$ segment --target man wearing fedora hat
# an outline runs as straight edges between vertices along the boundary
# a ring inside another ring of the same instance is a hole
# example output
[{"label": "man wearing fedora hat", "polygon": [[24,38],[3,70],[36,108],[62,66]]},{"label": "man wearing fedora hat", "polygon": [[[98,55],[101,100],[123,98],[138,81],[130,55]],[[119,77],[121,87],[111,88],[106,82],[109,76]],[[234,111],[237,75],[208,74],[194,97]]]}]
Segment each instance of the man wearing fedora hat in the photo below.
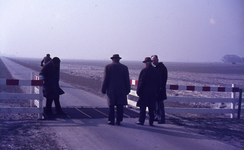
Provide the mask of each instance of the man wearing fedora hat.
[{"label": "man wearing fedora hat", "polygon": [[159,89],[159,72],[152,66],[151,62],[152,62],[150,57],[146,57],[143,63],[145,63],[145,68],[141,70],[138,81],[137,92],[138,97],[139,95],[139,99],[137,103],[137,106],[141,108],[140,109],[139,121],[135,123],[143,126],[145,121],[146,115],[146,107],[148,107],[149,111],[149,125],[152,126],[153,126],[154,119],[154,115],[155,105]]},{"label": "man wearing fedora hat", "polygon": [[128,67],[120,63],[121,56],[120,58],[119,54],[115,54],[110,58],[112,59],[112,63],[105,66],[104,73],[104,79],[103,79],[101,92],[104,94],[107,94],[109,110],[108,124],[113,125],[115,124],[114,121],[115,120],[114,113],[114,107],[115,105],[117,110],[116,125],[120,125],[120,123],[123,119],[123,105],[127,105],[127,95],[129,94],[130,90],[130,84]]}]

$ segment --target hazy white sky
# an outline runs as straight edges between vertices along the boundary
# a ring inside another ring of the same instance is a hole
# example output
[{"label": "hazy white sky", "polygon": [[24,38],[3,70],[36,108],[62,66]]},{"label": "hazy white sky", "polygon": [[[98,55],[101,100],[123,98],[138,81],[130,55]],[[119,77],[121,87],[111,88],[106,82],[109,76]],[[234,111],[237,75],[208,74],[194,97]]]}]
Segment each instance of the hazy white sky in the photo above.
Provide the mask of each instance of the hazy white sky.
[{"label": "hazy white sky", "polygon": [[109,59],[115,53],[120,54],[123,60],[141,60],[156,53],[161,61],[187,61],[191,62],[202,61],[207,62],[220,61],[223,56],[227,54],[234,54],[244,58],[244,0],[0,0],[0,53],[22,57],[33,57],[42,59],[47,53],[51,53],[51,57],[57,56],[61,58],[84,59]]}]

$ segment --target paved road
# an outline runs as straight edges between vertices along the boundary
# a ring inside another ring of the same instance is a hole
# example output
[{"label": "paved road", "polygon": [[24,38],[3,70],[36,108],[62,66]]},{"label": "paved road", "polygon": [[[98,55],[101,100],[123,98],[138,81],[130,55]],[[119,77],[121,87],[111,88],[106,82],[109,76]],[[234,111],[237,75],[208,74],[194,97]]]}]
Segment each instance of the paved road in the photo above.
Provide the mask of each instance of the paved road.
[{"label": "paved road", "polygon": [[[107,125],[107,118],[103,118],[101,119],[61,119],[44,121],[44,125],[50,127],[65,144],[72,150],[91,149],[104,149],[108,150],[113,149],[120,150],[125,149],[129,150],[142,149],[149,150],[153,149],[178,150],[231,150],[239,149],[216,140],[210,139],[205,136],[190,132],[184,129],[184,127],[168,123],[162,125],[154,124],[157,126],[149,127],[147,119],[144,126],[134,125],[138,118],[125,118],[121,126],[113,126]],[[64,96],[61,96],[61,106],[84,106],[107,107],[106,100],[76,88],[66,83],[60,82],[60,84],[66,93]],[[30,79],[30,73],[34,71],[30,69],[17,64],[4,58],[1,58],[15,79]]]}]

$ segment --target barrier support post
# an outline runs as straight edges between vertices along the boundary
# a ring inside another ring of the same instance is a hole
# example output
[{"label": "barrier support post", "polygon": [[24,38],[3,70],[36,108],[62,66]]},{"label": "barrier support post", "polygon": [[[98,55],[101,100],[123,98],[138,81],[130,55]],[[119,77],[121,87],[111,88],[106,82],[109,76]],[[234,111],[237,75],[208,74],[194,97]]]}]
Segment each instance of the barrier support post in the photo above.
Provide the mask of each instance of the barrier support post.
[{"label": "barrier support post", "polygon": [[38,114],[38,118],[41,119],[42,119],[43,111],[43,99],[42,88],[44,87],[40,86],[39,87],[39,97],[40,95],[39,100],[39,109],[41,113]]},{"label": "barrier support post", "polygon": [[[34,86],[30,86],[30,94],[33,94],[34,92]],[[30,107],[33,107],[34,105],[34,100],[30,100]],[[33,80],[34,78],[34,72],[31,72],[31,78],[30,76],[31,79],[29,80]]]},{"label": "barrier support post", "polygon": [[[235,92],[231,92],[231,97],[233,100],[233,102],[231,104],[232,113],[230,114],[230,118],[235,118]],[[232,84],[232,88],[236,87],[235,86],[235,84]]]},{"label": "barrier support post", "polygon": [[242,98],[242,89],[239,89],[239,99],[238,110],[238,114],[237,118],[240,119],[241,110]]}]

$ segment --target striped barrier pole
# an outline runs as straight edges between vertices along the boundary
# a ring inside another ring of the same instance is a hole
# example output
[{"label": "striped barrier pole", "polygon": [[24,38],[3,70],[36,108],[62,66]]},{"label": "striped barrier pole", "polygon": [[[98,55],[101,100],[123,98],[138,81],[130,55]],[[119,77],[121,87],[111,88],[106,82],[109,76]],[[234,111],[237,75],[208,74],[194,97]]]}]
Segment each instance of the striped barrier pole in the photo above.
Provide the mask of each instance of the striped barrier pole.
[{"label": "striped barrier pole", "polygon": [[[205,91],[220,92],[239,92],[239,87],[225,88],[227,87],[218,87],[202,86],[191,86],[175,85],[166,85],[166,89],[175,90],[181,90],[196,91]],[[131,86],[132,85],[138,86],[136,85],[138,85],[138,81],[136,80],[130,79]]]},{"label": "striped barrier pole", "polygon": [[[235,113],[237,113],[237,111],[235,107],[236,102],[237,102],[235,98],[235,93],[238,92],[240,93],[240,91],[239,87],[235,87],[234,83],[231,88],[221,87],[220,87],[200,86],[191,86],[173,85],[166,85],[166,89],[173,90],[180,90],[197,91],[204,91],[221,92],[231,92],[231,99],[229,100],[220,100],[223,102],[230,102],[231,104],[230,112],[230,116],[231,118],[235,117]],[[138,81],[136,80],[130,79],[131,86],[132,85],[138,86]],[[239,95],[238,115],[240,113],[241,109],[241,100]],[[130,95],[137,96],[136,91],[132,90],[131,89]],[[134,104],[137,102],[131,102]],[[206,102],[208,101],[211,102],[208,99]],[[187,100],[188,102],[190,101],[188,100]],[[204,99],[203,103],[205,101]],[[192,100],[195,101],[197,100]]]},{"label": "striped barrier pole", "polygon": [[43,81],[41,80],[27,80],[11,79],[0,79],[0,85],[8,85],[23,86],[43,86]]}]

